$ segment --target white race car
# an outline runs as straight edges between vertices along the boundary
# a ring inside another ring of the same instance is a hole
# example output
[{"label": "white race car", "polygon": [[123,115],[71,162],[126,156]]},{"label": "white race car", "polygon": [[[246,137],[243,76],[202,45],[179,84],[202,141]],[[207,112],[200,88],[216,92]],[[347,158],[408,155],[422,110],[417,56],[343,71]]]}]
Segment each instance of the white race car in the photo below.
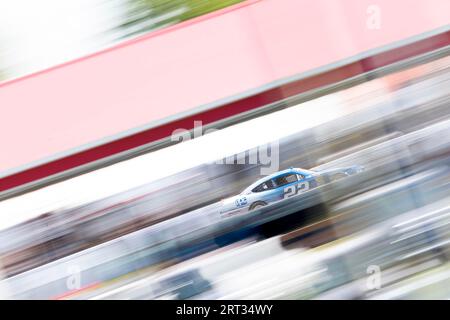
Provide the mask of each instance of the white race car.
[{"label": "white race car", "polygon": [[264,206],[270,203],[282,200],[307,191],[320,185],[327,181],[335,180],[361,172],[365,169],[361,166],[351,166],[351,167],[331,169],[331,170],[316,171],[297,168],[290,168],[273,174],[260,179],[248,187],[238,195],[227,199],[222,200],[222,205],[220,211],[222,215],[229,215],[245,211],[253,210]]}]

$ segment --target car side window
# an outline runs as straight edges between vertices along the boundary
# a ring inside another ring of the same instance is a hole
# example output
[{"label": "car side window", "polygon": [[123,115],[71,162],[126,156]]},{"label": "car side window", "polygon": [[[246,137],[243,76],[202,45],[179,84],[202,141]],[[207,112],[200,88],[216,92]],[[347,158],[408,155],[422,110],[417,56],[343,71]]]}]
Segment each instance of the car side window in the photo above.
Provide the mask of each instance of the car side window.
[{"label": "car side window", "polygon": [[268,181],[262,183],[253,189],[252,192],[260,192],[268,190],[275,188],[274,187],[272,180],[268,180]]},{"label": "car side window", "polygon": [[296,174],[287,174],[278,177],[274,179],[275,183],[277,187],[283,186],[294,182],[298,181],[297,176]]}]

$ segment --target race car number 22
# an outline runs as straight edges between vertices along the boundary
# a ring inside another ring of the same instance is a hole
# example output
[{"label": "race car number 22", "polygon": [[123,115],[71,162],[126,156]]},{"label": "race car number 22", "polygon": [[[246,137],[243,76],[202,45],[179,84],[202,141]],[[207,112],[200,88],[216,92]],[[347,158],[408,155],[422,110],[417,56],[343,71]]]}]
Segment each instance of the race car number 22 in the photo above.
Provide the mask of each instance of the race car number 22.
[{"label": "race car number 22", "polygon": [[285,199],[298,194],[306,191],[309,190],[309,182],[303,182],[301,183],[287,187],[284,189],[284,193],[283,195],[284,199]]}]

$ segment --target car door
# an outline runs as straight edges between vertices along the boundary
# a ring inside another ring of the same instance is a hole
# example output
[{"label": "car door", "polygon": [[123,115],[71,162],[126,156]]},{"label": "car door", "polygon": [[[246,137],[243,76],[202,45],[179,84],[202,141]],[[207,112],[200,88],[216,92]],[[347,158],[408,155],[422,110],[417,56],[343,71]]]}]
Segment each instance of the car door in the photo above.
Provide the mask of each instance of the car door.
[{"label": "car door", "polygon": [[295,183],[290,183],[283,186],[283,197],[284,199],[300,194],[309,190],[316,187],[317,183],[314,176],[306,172],[298,172],[296,173],[297,177],[297,182]]},{"label": "car door", "polygon": [[278,200],[284,199],[290,196],[290,194],[296,190],[296,186],[299,182],[299,178],[297,174],[294,172],[288,172],[274,178],[273,177],[273,182],[275,186],[276,194]]}]

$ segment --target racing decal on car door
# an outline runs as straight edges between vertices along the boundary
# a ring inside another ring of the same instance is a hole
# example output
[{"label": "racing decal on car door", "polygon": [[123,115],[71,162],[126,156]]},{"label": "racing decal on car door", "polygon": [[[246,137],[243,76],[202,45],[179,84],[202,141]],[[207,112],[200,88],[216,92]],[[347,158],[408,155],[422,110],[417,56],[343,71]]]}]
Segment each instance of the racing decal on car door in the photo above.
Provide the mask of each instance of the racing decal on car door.
[{"label": "racing decal on car door", "polygon": [[246,197],[242,197],[242,198],[237,199],[236,198],[235,203],[237,207],[241,207],[247,205],[247,199]]},{"label": "racing decal on car door", "polygon": [[283,198],[285,199],[304,192],[309,190],[310,188],[310,183],[307,181],[305,181],[298,184],[289,186],[284,189],[283,192],[284,190]]}]

